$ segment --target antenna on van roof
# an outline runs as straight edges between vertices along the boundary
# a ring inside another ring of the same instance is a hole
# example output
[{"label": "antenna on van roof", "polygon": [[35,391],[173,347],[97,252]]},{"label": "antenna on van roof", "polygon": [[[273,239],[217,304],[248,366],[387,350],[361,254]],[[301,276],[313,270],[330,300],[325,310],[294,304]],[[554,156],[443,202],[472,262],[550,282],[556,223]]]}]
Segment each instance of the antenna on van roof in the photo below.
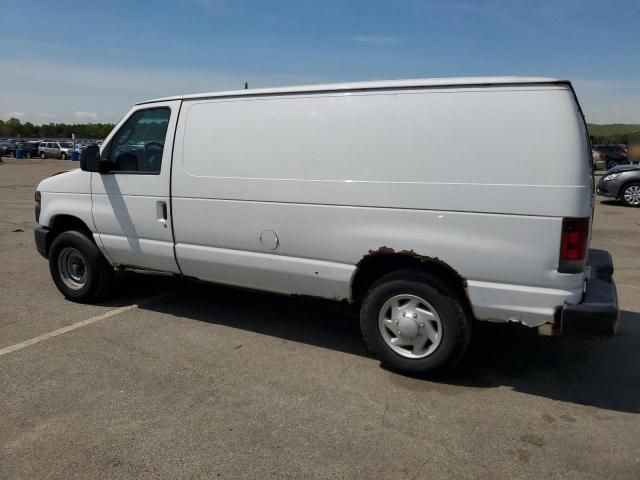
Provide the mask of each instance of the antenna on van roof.
[{"label": "antenna on van roof", "polygon": [[248,89],[248,82],[245,82],[244,87],[244,89]]}]

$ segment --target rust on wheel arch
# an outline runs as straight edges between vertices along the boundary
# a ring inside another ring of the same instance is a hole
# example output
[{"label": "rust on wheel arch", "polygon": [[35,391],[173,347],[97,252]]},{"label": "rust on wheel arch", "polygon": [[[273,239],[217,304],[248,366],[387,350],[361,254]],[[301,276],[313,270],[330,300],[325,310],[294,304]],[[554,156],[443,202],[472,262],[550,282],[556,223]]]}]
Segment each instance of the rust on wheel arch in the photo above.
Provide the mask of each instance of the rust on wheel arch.
[{"label": "rust on wheel arch", "polygon": [[[467,280],[456,270],[447,263],[437,257],[433,257],[419,254],[413,250],[399,250],[397,251],[391,247],[384,245],[374,250],[374,249],[369,250],[356,265],[356,269],[354,274],[354,278],[363,262],[372,257],[386,255],[394,255],[410,257],[424,263],[430,263],[435,264],[452,271],[454,275],[460,279],[466,299],[472,314],[475,318],[473,311],[473,307],[469,298]],[[352,302],[354,298],[353,289],[353,281],[352,279],[350,290],[350,296],[349,301]]]}]

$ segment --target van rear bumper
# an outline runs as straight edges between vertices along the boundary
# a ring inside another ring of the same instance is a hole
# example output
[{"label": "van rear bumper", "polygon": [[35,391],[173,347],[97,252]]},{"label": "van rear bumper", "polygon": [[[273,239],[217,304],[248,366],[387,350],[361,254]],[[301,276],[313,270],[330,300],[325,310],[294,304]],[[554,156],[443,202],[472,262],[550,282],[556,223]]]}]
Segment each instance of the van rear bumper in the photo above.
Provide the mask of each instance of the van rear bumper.
[{"label": "van rear bumper", "polygon": [[619,310],[616,287],[612,277],[614,269],[611,255],[603,250],[590,249],[587,263],[590,273],[587,281],[584,295],[581,303],[569,305],[559,308],[557,327],[561,335],[584,338],[607,338],[615,335],[618,321]]}]

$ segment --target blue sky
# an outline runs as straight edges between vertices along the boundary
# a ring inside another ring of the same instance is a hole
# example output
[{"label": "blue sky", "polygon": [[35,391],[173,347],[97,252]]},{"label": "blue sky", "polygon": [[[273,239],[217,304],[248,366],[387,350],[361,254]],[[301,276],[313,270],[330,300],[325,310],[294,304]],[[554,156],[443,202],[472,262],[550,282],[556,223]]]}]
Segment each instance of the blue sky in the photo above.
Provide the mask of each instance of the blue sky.
[{"label": "blue sky", "polygon": [[247,0],[69,1],[0,1],[3,22],[0,34],[0,118],[18,117],[31,122],[117,121],[135,101],[165,95],[240,88],[246,80],[251,87],[341,81],[421,77],[505,75],[555,76],[573,80],[589,122],[640,122],[640,3],[636,0],[477,1],[469,0],[376,0],[358,1],[308,0],[252,1]]}]

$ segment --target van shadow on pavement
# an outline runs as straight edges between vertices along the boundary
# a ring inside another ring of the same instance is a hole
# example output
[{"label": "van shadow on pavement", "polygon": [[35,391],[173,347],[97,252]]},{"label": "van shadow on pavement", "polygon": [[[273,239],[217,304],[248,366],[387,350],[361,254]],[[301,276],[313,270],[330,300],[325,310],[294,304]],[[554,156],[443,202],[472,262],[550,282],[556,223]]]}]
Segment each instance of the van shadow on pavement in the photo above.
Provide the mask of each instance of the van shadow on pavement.
[{"label": "van shadow on pavement", "polygon": [[601,200],[600,203],[606,205],[610,206],[627,208],[631,208],[633,207],[628,207],[621,201],[613,199],[609,199],[611,200]]},{"label": "van shadow on pavement", "polygon": [[[476,323],[473,341],[462,363],[454,372],[443,379],[436,380],[438,384],[482,389],[507,386],[519,392],[577,404],[624,412],[640,413],[640,356],[637,349],[640,344],[640,313],[624,311],[621,315],[617,336],[612,339],[600,341],[538,336],[535,330],[513,324]],[[176,282],[178,292],[161,302],[142,307],[144,309],[298,342],[361,356],[369,356],[360,334],[358,319],[347,305],[309,298],[283,296],[223,287],[185,280]],[[418,379],[406,379],[412,382],[431,382]]]}]

